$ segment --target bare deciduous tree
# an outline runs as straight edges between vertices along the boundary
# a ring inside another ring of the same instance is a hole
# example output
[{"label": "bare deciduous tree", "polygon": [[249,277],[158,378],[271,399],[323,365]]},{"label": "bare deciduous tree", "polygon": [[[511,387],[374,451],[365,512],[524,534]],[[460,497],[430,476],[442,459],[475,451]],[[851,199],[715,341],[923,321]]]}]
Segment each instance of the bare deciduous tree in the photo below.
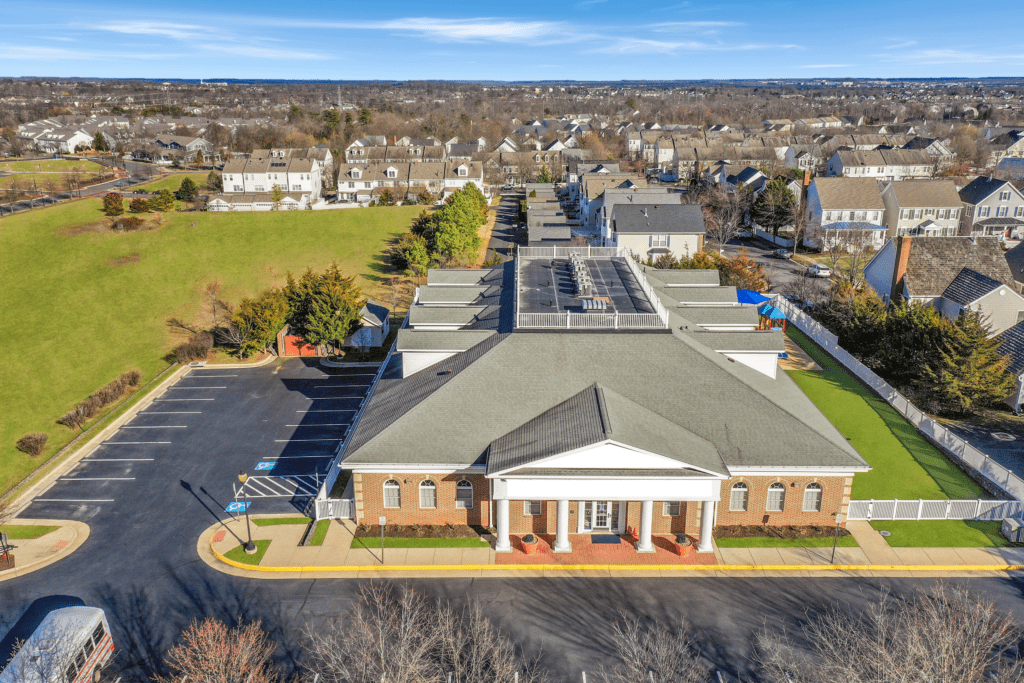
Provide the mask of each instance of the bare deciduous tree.
[{"label": "bare deciduous tree", "polygon": [[803,628],[803,639],[811,651],[797,645],[783,633],[766,630],[757,639],[755,655],[764,678],[772,683],[816,683],[820,681],[870,683],[979,683],[983,682],[1020,683],[1024,680],[1024,671],[1016,653],[1024,632],[1008,615],[998,611],[993,603],[972,595],[966,587],[940,584],[929,591],[921,590],[907,599],[895,598],[884,592],[861,615],[854,615],[832,608],[809,621]]},{"label": "bare deciduous tree", "polygon": [[703,208],[705,217],[706,239],[718,247],[725,244],[736,236],[740,224],[749,209],[749,195],[742,190],[730,191],[719,185],[710,188],[698,196],[698,202]]},{"label": "bare deciduous tree", "polygon": [[158,683],[176,683],[186,680],[190,683],[276,683],[279,679],[270,659],[276,645],[270,642],[259,621],[230,628],[221,622],[209,618],[201,622],[194,622],[183,632],[181,641],[169,650],[166,659],[167,666],[172,672],[172,678],[159,677],[154,680]]},{"label": "bare deciduous tree", "polygon": [[515,645],[489,621],[477,604],[459,611],[449,605],[432,601],[410,589],[399,591],[386,584],[371,584],[362,590],[359,601],[345,618],[326,625],[306,628],[311,673],[325,683],[504,683],[539,683],[545,680],[534,664],[523,660]]},{"label": "bare deciduous tree", "polygon": [[662,622],[645,626],[638,617],[623,616],[623,622],[614,624],[612,636],[615,654],[619,660],[615,666],[601,671],[600,678],[606,683],[701,683],[708,680],[710,667],[702,661],[691,637],[687,623],[683,620],[674,631]]}]

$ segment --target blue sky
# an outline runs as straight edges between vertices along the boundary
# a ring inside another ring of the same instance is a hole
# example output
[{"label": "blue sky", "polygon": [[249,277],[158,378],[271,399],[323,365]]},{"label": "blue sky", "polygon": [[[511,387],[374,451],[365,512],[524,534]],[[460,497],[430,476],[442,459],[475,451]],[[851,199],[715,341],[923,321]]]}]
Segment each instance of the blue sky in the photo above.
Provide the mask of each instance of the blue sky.
[{"label": "blue sky", "polygon": [[459,0],[444,2],[376,2],[288,3],[167,0],[127,3],[62,3],[43,0],[8,0],[0,40],[0,76],[46,76],[195,78],[592,80],[742,78],[1008,76],[1024,74],[1024,49],[1010,34],[1000,38],[991,13],[970,11],[960,2],[776,2],[742,3],[594,0],[492,4]]}]

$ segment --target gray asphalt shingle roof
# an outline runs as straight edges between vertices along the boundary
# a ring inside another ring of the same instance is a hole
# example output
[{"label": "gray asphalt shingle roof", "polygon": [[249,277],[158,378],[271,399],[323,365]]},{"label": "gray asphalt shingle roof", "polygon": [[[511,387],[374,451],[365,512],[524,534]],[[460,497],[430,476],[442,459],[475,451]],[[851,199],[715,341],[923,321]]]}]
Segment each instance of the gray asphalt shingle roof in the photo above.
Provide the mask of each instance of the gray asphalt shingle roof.
[{"label": "gray asphalt shingle roof", "polygon": [[1024,372],[1024,322],[1021,322],[1006,330],[995,338],[999,342],[998,353],[1003,356],[1009,358],[1009,369],[1014,375],[1019,376]]},{"label": "gray asphalt shingle roof", "polygon": [[660,204],[649,200],[647,204],[621,203],[615,205],[611,215],[614,230],[622,233],[645,234],[704,234],[705,228],[702,211],[698,205]]},{"label": "gray asphalt shingle roof", "polygon": [[944,298],[964,306],[974,302],[1003,285],[998,281],[965,267],[957,275],[942,294]]},{"label": "gray asphalt shingle roof", "polygon": [[1006,284],[1013,283],[1013,278],[997,237],[991,236],[972,237],[912,237],[905,279],[905,285],[910,295],[916,297],[940,296],[965,267]]},{"label": "gray asphalt shingle roof", "polygon": [[719,271],[714,269],[656,269],[641,265],[641,269],[649,280],[654,279],[667,286],[680,285],[720,285]]}]

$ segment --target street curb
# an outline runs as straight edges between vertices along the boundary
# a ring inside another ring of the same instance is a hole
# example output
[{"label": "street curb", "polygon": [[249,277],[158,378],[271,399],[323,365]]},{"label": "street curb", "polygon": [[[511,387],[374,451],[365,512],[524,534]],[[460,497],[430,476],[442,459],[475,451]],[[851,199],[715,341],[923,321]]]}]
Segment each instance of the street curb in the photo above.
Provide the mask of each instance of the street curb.
[{"label": "street curb", "polygon": [[[501,565],[497,564],[451,565],[351,565],[329,566],[264,567],[243,564],[229,559],[216,550],[210,533],[209,551],[214,559],[236,570],[243,570],[242,575],[234,571],[228,573],[255,578],[277,578],[272,576],[260,577],[260,574],[294,573],[298,574],[380,572],[446,573],[461,572],[575,572],[588,571],[611,572],[662,572],[666,571],[690,573],[711,572],[748,572],[752,571],[833,573],[870,572],[997,572],[1024,571],[1024,565],[820,565],[816,564],[792,565],[611,565],[604,564],[582,565]],[[205,553],[200,553],[201,557],[214,568],[223,571],[211,563]]]},{"label": "street curb", "polygon": [[7,571],[0,573],[0,583],[30,574],[62,560],[76,551],[83,545],[90,535],[90,527],[85,523],[69,520],[29,519],[17,519],[6,522],[7,525],[33,525],[38,524],[54,526],[70,526],[75,532],[75,537],[73,541],[59,551],[46,558],[24,566],[16,565],[13,571]]},{"label": "street curb", "polygon": [[191,369],[186,365],[175,370],[162,382],[123,414],[111,422],[37,482],[18,495],[11,503],[12,512],[16,517],[32,500],[51,486],[55,480],[69,472],[78,462],[91,453],[109,436],[167,391],[167,387]]}]

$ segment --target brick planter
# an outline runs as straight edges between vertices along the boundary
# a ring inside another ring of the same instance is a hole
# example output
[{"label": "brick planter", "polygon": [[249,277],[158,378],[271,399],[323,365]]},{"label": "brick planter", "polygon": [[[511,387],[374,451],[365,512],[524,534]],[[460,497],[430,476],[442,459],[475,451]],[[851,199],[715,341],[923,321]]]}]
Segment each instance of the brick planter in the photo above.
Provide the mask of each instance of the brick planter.
[{"label": "brick planter", "polygon": [[674,542],[675,551],[682,558],[690,557],[694,553],[694,548],[691,540],[684,535],[680,534],[676,538]]},{"label": "brick planter", "polygon": [[537,555],[539,548],[539,542],[536,536],[532,534],[528,534],[522,538],[522,544],[525,554],[530,555]]}]

